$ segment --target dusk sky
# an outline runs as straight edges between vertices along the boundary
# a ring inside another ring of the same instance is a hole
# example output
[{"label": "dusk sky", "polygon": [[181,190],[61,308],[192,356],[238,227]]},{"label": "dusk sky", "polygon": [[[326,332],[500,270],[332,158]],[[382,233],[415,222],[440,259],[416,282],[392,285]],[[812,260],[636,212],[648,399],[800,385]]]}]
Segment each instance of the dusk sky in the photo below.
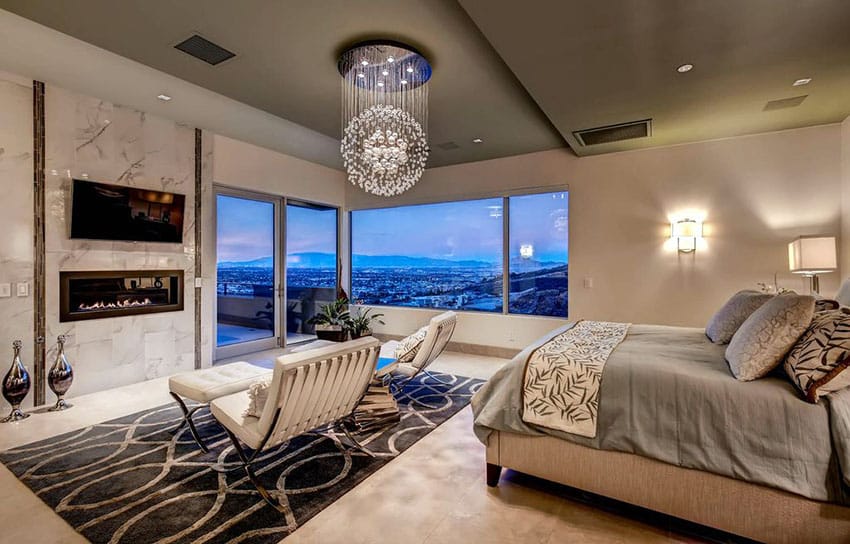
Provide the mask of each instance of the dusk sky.
[{"label": "dusk sky", "polygon": [[248,261],[273,255],[274,247],[274,205],[270,202],[246,199],[222,195],[217,195],[217,258],[218,262],[231,261]]},{"label": "dusk sky", "polygon": [[502,199],[490,199],[356,211],[352,212],[352,253],[364,255],[398,255],[456,260],[477,260],[495,263],[500,262],[502,253]]},{"label": "dusk sky", "polygon": [[[352,249],[355,254],[372,255],[400,255],[458,260],[474,259],[496,263],[500,261],[502,252],[502,198],[357,211],[352,212]],[[562,192],[511,197],[511,226],[510,257],[518,256],[521,245],[530,244],[534,249],[534,258],[541,261],[567,262],[568,218],[568,193]]]},{"label": "dusk sky", "polygon": [[[352,213],[353,253],[365,255],[399,255],[457,260],[478,260],[499,263],[502,252],[502,198],[355,211]],[[510,257],[518,257],[521,245],[532,245],[534,260],[568,262],[568,193],[560,192],[511,197]],[[218,195],[218,261],[248,261],[273,255],[274,206],[268,202]],[[319,210],[292,205],[287,208],[287,249],[290,254],[307,252],[332,253],[336,251],[336,210]]]}]

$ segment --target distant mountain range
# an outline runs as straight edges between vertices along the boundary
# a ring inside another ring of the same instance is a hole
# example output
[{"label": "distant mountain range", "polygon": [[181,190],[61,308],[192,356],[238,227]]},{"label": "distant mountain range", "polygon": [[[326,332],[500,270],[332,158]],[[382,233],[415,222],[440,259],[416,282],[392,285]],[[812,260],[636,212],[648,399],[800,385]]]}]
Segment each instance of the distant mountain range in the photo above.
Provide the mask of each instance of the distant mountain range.
[{"label": "distant mountain range", "polygon": [[[394,255],[354,255],[353,266],[367,268],[493,268],[495,263],[478,260],[456,260],[422,257],[414,257]],[[332,254],[313,252],[289,254],[287,260],[289,268],[332,268],[336,266],[336,257]],[[273,257],[263,257],[247,261],[228,261],[218,263],[218,268],[222,269],[233,268],[273,268]],[[516,257],[511,260],[512,268],[519,268],[528,270],[560,266],[564,263],[545,261],[540,261]]]}]

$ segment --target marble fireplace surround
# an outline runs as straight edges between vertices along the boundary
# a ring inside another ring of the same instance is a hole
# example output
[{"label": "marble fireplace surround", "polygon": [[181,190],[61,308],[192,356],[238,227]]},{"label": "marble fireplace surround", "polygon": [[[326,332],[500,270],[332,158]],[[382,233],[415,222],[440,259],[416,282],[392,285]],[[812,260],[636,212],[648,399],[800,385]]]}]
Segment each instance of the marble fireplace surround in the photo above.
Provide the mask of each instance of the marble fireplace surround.
[{"label": "marble fireplace surround", "polygon": [[[195,354],[195,289],[182,289],[183,308],[169,313],[142,314],[69,322],[60,321],[60,271],[125,271],[180,270],[190,284],[195,272],[195,128],[54,86],[45,87],[45,285],[47,366],[51,364],[56,354],[56,337],[61,334],[68,337],[64,352],[75,368],[75,381],[71,390],[72,395],[79,395],[167,375],[194,368]],[[186,197],[182,244],[172,244],[70,239],[71,184],[74,178],[182,194]]]}]

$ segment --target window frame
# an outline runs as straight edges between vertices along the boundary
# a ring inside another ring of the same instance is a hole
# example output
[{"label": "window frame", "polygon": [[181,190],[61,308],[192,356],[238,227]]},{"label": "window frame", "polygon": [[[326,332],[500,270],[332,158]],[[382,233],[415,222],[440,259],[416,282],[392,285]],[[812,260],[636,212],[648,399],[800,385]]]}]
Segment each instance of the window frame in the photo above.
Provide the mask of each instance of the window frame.
[{"label": "window frame", "polygon": [[[522,318],[531,318],[550,319],[563,321],[569,318],[569,305],[566,317],[533,314],[511,313],[509,308],[510,286],[510,198],[513,197],[564,192],[568,193],[567,202],[568,218],[570,207],[569,186],[565,184],[558,185],[526,187],[496,192],[471,195],[450,199],[419,199],[401,204],[368,206],[347,209],[348,235],[348,286],[352,299],[354,295],[353,291],[354,257],[353,246],[354,230],[353,213],[359,211],[394,209],[414,206],[465,202],[501,198],[502,204],[502,312],[482,310],[452,309],[456,312],[490,315],[498,315]],[[401,308],[407,310],[433,311],[437,308],[380,304],[364,304],[364,306],[387,308]],[[571,230],[568,228],[567,236],[568,248]]]}]

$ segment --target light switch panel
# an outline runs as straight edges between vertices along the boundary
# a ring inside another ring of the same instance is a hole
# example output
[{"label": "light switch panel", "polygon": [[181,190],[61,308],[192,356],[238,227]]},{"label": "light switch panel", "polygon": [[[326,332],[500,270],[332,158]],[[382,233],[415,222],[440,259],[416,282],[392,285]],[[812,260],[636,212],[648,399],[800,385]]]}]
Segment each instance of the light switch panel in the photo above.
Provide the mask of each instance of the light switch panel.
[{"label": "light switch panel", "polygon": [[203,286],[203,278],[201,277],[196,277],[194,280],[194,287],[197,288],[202,288]]},{"label": "light switch panel", "polygon": [[11,296],[11,284],[9,283],[0,283],[0,298],[6,298]]},{"label": "light switch panel", "polygon": [[16,293],[18,297],[25,297],[29,296],[29,282],[16,283]]},{"label": "light switch panel", "polygon": [[594,286],[594,281],[592,277],[585,277],[584,280],[584,288],[588,289],[592,289]]}]

